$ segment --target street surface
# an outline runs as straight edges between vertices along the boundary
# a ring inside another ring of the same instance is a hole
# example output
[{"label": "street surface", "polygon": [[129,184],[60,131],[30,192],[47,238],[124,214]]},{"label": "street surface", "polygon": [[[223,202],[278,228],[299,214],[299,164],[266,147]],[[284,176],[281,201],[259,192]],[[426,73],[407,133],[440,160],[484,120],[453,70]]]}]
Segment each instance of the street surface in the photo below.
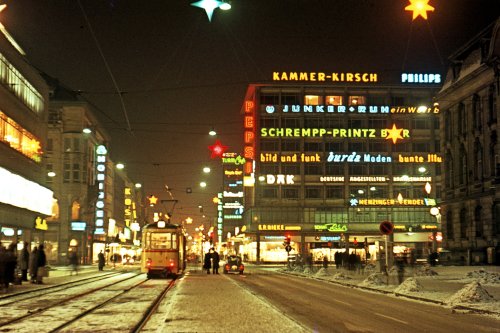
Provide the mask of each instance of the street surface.
[{"label": "street surface", "polygon": [[243,287],[248,288],[260,297],[270,301],[273,305],[282,310],[283,314],[292,318],[316,332],[476,332],[500,332],[500,321],[480,315],[460,313],[441,306],[399,298],[395,296],[366,291],[314,279],[294,276],[257,268],[253,268],[244,278],[237,276],[230,276]]}]

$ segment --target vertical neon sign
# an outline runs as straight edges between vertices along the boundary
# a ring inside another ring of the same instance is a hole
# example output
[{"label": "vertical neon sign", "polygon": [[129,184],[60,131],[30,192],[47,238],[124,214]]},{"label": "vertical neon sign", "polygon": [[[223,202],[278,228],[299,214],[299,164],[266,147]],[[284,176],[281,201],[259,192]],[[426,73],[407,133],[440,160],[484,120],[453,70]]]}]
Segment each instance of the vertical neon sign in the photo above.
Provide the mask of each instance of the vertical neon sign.
[{"label": "vertical neon sign", "polygon": [[243,156],[246,161],[244,167],[244,186],[254,186],[253,164],[255,159],[255,105],[254,101],[246,100],[244,106],[244,149]]},{"label": "vertical neon sign", "polygon": [[98,188],[98,196],[96,201],[95,220],[95,234],[105,234],[104,225],[105,211],[104,213],[105,201],[105,186],[106,172],[107,150],[104,145],[98,145],[95,150],[96,158],[96,177]]}]

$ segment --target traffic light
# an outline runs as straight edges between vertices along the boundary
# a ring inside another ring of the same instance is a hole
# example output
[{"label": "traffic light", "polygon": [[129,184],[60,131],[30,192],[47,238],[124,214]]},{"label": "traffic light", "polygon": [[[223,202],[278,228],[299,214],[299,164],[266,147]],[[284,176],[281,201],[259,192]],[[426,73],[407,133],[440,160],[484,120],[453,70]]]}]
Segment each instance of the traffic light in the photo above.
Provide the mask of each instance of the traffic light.
[{"label": "traffic light", "polygon": [[291,237],[290,235],[286,235],[284,241],[283,245],[286,246],[290,245],[291,241]]}]

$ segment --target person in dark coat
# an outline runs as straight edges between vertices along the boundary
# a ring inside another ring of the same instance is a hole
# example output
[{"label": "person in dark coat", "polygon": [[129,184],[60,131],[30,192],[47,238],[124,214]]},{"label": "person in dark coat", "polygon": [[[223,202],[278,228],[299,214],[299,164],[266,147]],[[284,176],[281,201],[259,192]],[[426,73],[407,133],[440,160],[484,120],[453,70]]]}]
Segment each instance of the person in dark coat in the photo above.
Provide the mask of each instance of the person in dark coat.
[{"label": "person in dark coat", "polygon": [[323,258],[323,268],[327,269],[328,267],[328,265],[329,261],[327,256],[325,255]]},{"label": "person in dark coat", "polygon": [[45,269],[46,263],[47,265],[46,256],[44,250],[44,246],[45,245],[41,244],[38,249],[36,258],[37,274],[36,283],[41,284],[43,284],[43,278],[44,272],[41,272]]},{"label": "person in dark coat", "polygon": [[212,252],[212,260],[213,274],[219,274],[218,269],[219,269],[219,265],[220,257],[217,251],[214,250],[213,254]]},{"label": "person in dark coat", "polygon": [[5,268],[7,257],[6,249],[1,243],[0,245],[0,290],[4,291],[3,290],[5,283]]},{"label": "person in dark coat", "polygon": [[70,251],[69,260],[70,265],[72,270],[71,269],[70,275],[72,275],[74,271],[78,276],[78,269],[79,259],[75,249],[74,251]]},{"label": "person in dark coat", "polygon": [[211,253],[209,252],[207,252],[204,257],[204,262],[203,269],[207,270],[207,274],[210,274],[211,264]]},{"label": "person in dark coat", "polygon": [[14,283],[15,279],[15,272],[17,265],[17,257],[15,252],[16,250],[16,243],[12,242],[8,247],[5,254],[4,282],[4,286],[7,291],[8,288],[10,283]]},{"label": "person in dark coat", "polygon": [[37,275],[37,268],[38,270],[37,263],[37,256],[38,248],[35,246],[32,251],[30,255],[29,262],[29,272],[31,280],[31,283],[36,283]]},{"label": "person in dark coat", "polygon": [[103,271],[103,268],[105,264],[105,258],[103,253],[102,250],[101,250],[98,255],[98,267],[99,271]]},{"label": "person in dark coat", "polygon": [[28,277],[29,260],[30,256],[29,251],[29,243],[24,241],[23,245],[23,249],[22,249],[18,259],[18,264],[21,271],[21,280],[24,281],[28,281],[27,275]]}]

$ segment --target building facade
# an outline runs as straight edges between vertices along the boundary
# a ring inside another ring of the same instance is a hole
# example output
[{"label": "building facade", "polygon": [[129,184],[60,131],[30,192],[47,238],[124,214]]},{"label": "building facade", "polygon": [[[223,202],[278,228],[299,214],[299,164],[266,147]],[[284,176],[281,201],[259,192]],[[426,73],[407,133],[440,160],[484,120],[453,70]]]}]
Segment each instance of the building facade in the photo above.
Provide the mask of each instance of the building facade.
[{"label": "building facade", "polygon": [[47,85],[36,69],[30,66],[26,59],[23,51],[3,28],[0,34],[0,188],[0,241],[3,246],[15,241],[20,245],[24,241],[35,244],[42,243],[46,227],[45,218],[52,214],[53,196],[52,190],[44,185],[43,163],[47,129],[48,91]]},{"label": "building facade", "polygon": [[[239,249],[254,261],[286,261],[289,254],[313,255],[316,261],[326,255],[332,260],[335,252],[354,252],[366,260],[388,258],[393,254],[424,259],[439,246],[440,226],[439,203],[442,156],[440,152],[439,133],[439,106],[435,104],[433,98],[440,86],[440,76],[432,74],[402,74],[398,84],[384,84],[378,81],[377,73],[274,73],[273,84],[255,84],[248,87],[242,111],[244,117],[245,199],[242,225],[245,229],[246,243]],[[387,224],[391,230],[381,232],[381,223]],[[283,243],[287,237],[290,241],[290,248]]]},{"label": "building facade", "polygon": [[500,230],[500,145],[498,141],[498,134],[500,106],[498,100],[500,93],[500,20],[491,25],[449,58],[451,64],[442,88],[436,97],[442,109],[441,134],[442,151],[444,155],[442,186],[442,210],[444,241],[445,246],[450,252],[449,259],[463,263],[498,263],[500,258],[499,248]]},{"label": "building facade", "polygon": [[48,231],[45,239],[50,249],[47,253],[49,260],[66,265],[69,251],[76,251],[82,263],[88,264],[96,261],[98,252],[102,251],[109,256],[132,247],[133,234],[130,229],[138,219],[136,207],[140,207],[140,192],[128,178],[124,170],[116,170],[115,164],[110,157],[110,137],[101,127],[89,104],[79,98],[77,93],[63,87],[56,80],[46,77],[51,87],[51,94],[49,110],[46,167],[47,173],[52,172],[56,175],[46,178],[47,184],[53,188],[57,204],[54,216],[48,220]]}]

